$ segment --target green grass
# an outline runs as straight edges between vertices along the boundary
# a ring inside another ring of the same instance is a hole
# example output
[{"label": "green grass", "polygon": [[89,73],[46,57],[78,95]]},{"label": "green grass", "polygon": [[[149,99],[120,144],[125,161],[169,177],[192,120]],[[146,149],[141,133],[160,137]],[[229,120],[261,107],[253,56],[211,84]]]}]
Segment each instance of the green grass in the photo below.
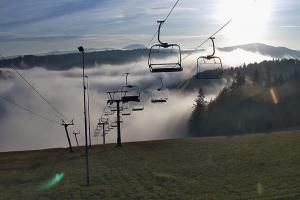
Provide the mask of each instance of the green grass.
[{"label": "green grass", "polygon": [[[75,149],[76,153],[70,154],[67,149],[54,149],[38,151],[0,153],[0,199],[112,199],[151,199],[155,200],[166,199],[221,199],[300,199],[300,132],[284,132],[269,134],[253,135],[236,137],[196,138],[191,139],[156,141],[133,143],[127,143],[121,148],[116,148],[112,145],[96,146],[90,151],[91,159],[91,183],[89,187],[85,186],[84,149]],[[63,180],[53,187],[48,189],[43,187],[47,180],[54,178],[55,174],[64,173]]]}]

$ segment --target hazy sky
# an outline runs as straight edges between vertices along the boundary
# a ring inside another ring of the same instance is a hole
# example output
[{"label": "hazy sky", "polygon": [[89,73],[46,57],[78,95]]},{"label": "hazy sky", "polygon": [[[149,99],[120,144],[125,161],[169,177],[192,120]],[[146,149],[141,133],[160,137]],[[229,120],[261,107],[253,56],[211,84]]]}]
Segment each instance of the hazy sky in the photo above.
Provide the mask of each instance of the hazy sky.
[{"label": "hazy sky", "polygon": [[[0,0],[0,52],[3,56],[36,53],[43,53],[58,50],[73,50],[79,45],[83,45],[87,48],[103,48],[108,47],[121,48],[129,44],[136,43],[147,44],[158,27],[156,21],[164,18],[176,0],[55,0],[16,0],[12,1],[6,0]],[[221,33],[217,37],[217,45],[222,46],[229,46],[239,44],[257,42],[265,43],[277,46],[285,46],[295,49],[299,49],[300,42],[299,38],[300,32],[300,1],[291,0],[195,0],[181,0],[163,28],[163,36],[165,40],[178,43],[184,48],[192,48],[196,46],[228,20],[233,18],[233,22]]]}]

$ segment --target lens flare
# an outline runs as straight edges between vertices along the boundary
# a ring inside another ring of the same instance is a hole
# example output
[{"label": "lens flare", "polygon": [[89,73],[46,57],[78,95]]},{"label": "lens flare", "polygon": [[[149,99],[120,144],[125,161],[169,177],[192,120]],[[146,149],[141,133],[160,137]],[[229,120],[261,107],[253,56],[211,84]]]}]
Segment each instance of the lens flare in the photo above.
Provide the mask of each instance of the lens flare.
[{"label": "lens flare", "polygon": [[259,196],[263,195],[263,185],[261,183],[257,183],[257,192]]},{"label": "lens flare", "polygon": [[41,185],[41,190],[45,190],[50,189],[56,186],[62,181],[64,177],[64,173],[57,173],[53,178],[45,182]]},{"label": "lens flare", "polygon": [[271,88],[270,93],[274,104],[278,104],[279,102],[279,96],[277,90],[275,88]]}]

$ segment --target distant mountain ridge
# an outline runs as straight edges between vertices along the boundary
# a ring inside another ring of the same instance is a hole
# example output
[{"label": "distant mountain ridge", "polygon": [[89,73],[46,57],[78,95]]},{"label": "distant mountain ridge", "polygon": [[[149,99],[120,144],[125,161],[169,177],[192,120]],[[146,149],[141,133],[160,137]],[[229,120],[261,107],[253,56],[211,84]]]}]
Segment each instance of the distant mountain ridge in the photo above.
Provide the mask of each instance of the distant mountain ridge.
[{"label": "distant mountain ridge", "polygon": [[[76,67],[80,67],[82,62],[80,54],[75,50],[71,51],[55,51],[49,54],[33,55],[29,55],[19,56],[7,58],[8,63],[4,60],[0,60],[0,68],[5,68],[9,62],[11,64],[22,69],[29,69],[35,67],[40,67],[44,68],[48,70],[67,70]],[[119,65],[138,61],[142,58],[148,57],[149,50],[144,45],[138,44],[133,44],[127,46],[122,49],[118,49],[106,48],[102,49],[88,48],[86,50],[86,63],[88,67],[100,66],[106,64],[115,65]],[[250,44],[234,46],[230,47],[219,48],[220,51],[227,52],[231,52],[240,49],[246,51],[255,53],[255,52],[275,58],[289,58],[300,59],[300,51],[289,49],[285,47],[276,47],[264,44],[254,43],[255,44]],[[183,49],[182,54],[190,53],[192,51],[184,50]]]},{"label": "distant mountain ridge", "polygon": [[270,57],[277,58],[291,58],[300,59],[300,51],[294,50],[284,47],[276,47],[260,43],[253,43],[251,44],[240,45],[229,47],[219,48],[220,51],[230,52],[235,50],[240,49],[251,52],[257,52],[263,55],[272,56]]},{"label": "distant mountain ridge", "polygon": [[125,50],[129,50],[142,49],[146,49],[146,46],[142,44],[132,44],[130,45],[129,45],[123,48]]}]

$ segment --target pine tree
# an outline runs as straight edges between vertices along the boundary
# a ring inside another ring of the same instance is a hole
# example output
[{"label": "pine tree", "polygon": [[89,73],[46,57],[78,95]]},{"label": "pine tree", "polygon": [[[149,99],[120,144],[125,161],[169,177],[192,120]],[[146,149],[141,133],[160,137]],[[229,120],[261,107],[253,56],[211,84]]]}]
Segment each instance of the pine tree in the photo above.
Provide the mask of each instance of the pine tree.
[{"label": "pine tree", "polygon": [[206,114],[206,107],[207,103],[205,100],[205,96],[201,87],[198,92],[198,95],[195,101],[194,107],[195,106],[191,116],[190,123],[190,131],[192,135],[198,135],[198,132],[200,132],[202,128],[203,131],[203,124],[202,122],[204,121]]},{"label": "pine tree", "polygon": [[253,80],[254,84],[259,84],[260,82],[260,75],[258,70],[257,67],[254,71]]},{"label": "pine tree", "polygon": [[242,74],[240,71],[238,71],[235,77],[235,79],[232,84],[231,89],[234,89],[245,85],[246,83],[245,76],[243,75]]}]

